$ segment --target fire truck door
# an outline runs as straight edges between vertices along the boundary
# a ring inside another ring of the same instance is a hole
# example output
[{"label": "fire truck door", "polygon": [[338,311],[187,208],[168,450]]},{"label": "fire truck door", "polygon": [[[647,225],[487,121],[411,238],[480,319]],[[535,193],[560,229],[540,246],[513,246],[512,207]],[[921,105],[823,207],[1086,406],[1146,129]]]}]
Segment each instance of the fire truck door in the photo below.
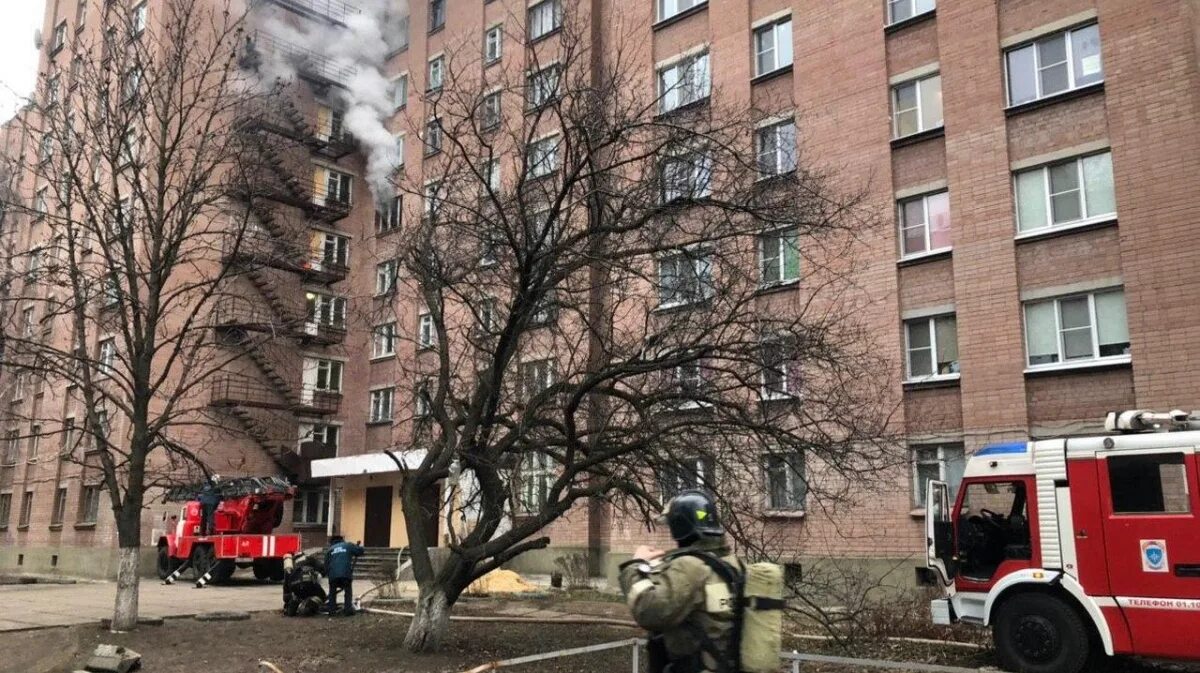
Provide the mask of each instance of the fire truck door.
[{"label": "fire truck door", "polygon": [[952,562],[954,551],[953,527],[948,485],[944,482],[930,480],[927,485],[926,516],[927,565],[932,570],[944,586],[950,586],[953,573]]},{"label": "fire truck door", "polygon": [[1114,453],[1100,456],[1100,490],[1110,587],[1129,624],[1136,654],[1167,657],[1195,655],[1197,645],[1177,634],[1200,632],[1200,524],[1198,520],[1196,457],[1192,447]]}]

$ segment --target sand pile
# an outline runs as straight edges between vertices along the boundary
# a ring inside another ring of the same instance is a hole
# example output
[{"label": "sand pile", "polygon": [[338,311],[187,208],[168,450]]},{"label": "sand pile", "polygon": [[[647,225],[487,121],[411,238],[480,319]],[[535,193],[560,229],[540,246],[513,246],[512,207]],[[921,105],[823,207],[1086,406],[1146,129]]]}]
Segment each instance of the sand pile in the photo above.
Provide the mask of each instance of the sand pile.
[{"label": "sand pile", "polygon": [[539,587],[527,582],[518,574],[510,570],[500,569],[491,572],[473,583],[467,588],[467,593],[475,595],[494,594],[511,594],[530,593],[540,591]]}]

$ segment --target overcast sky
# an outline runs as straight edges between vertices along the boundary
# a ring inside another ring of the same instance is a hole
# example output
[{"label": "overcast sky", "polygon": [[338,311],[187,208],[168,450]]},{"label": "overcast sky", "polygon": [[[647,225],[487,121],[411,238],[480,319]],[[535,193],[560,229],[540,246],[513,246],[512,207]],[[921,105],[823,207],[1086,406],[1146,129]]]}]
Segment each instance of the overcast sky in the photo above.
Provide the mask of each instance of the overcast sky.
[{"label": "overcast sky", "polygon": [[22,99],[28,96],[35,86],[38,55],[33,39],[34,31],[41,27],[45,0],[0,0],[3,8],[0,12],[0,121],[9,119],[22,103]]}]

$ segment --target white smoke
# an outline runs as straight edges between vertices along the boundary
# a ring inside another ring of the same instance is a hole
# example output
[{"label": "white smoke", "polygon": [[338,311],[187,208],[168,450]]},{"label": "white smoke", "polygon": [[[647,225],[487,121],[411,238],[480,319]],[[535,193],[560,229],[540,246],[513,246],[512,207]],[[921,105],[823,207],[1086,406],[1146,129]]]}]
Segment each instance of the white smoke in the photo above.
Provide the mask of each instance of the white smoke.
[{"label": "white smoke", "polygon": [[[394,112],[390,80],[384,74],[387,57],[407,29],[408,6],[406,0],[357,0],[362,12],[346,17],[344,27],[307,21],[302,25],[270,16],[261,23],[263,29],[275,37],[330,59],[337,69],[353,70],[355,74],[333,89],[344,109],[344,126],[360,146],[367,160],[367,182],[377,198],[392,193],[391,177],[399,162],[395,139],[385,124]],[[296,65],[291,60],[265,54],[260,73],[270,79],[290,79],[296,75]]]}]

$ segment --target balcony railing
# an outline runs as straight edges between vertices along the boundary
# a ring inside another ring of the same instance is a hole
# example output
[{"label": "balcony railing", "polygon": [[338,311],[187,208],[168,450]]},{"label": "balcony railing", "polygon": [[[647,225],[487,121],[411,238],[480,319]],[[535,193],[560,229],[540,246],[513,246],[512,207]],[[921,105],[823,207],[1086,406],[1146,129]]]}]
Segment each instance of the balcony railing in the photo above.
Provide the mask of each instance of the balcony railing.
[{"label": "balcony railing", "polygon": [[350,194],[345,191],[331,192],[326,184],[313,189],[310,202],[305,207],[314,217],[330,222],[342,219],[349,215],[352,207]]},{"label": "balcony railing", "polygon": [[300,76],[318,85],[346,87],[349,81],[357,74],[355,67],[338,65],[332,58],[258,30],[254,35],[248,38],[241,62],[250,67],[255,67],[263,57],[272,56],[293,67]]},{"label": "balcony railing", "polygon": [[237,236],[230,236],[225,240],[223,254],[226,262],[232,264],[265,266],[299,274],[307,281],[327,284],[345,280],[349,272],[348,264],[327,260],[324,255],[312,253],[308,247],[296,242],[282,241],[264,232],[244,232],[239,241]]},{"label": "balcony railing", "polygon": [[248,377],[232,375],[223,375],[214,378],[210,383],[210,404],[215,407],[229,407],[238,406],[267,409],[277,409],[312,415],[328,415],[338,412],[342,396],[340,392],[318,389],[311,386],[301,386],[297,399],[284,399],[268,385]]},{"label": "balcony railing", "polygon": [[275,335],[297,339],[303,342],[322,345],[331,345],[343,342],[348,332],[344,324],[332,324],[316,320],[311,317],[305,319],[287,316],[279,316],[265,305],[257,305],[247,301],[230,297],[220,300],[212,310],[212,326],[218,330],[238,330]]},{"label": "balcony railing", "polygon": [[360,13],[360,9],[352,4],[338,0],[257,0],[261,4],[273,4],[304,17],[323,20],[338,24],[344,24],[350,16]]}]

